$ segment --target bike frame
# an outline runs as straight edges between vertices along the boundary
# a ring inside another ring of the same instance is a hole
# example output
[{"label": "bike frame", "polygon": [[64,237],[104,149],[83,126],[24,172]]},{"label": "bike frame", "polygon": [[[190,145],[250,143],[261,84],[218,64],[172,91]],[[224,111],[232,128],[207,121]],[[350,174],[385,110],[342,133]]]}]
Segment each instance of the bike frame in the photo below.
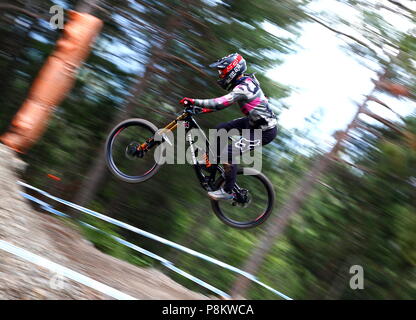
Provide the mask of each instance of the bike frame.
[{"label": "bike frame", "polygon": [[[216,190],[216,172],[219,172],[223,177],[224,173],[224,169],[219,165],[216,166],[217,170],[211,170],[210,175],[205,175],[202,169],[202,165],[197,162],[197,157],[198,155],[194,147],[194,143],[191,129],[198,129],[202,134],[205,140],[206,145],[205,156],[205,168],[208,168],[212,166],[209,160],[210,155],[214,156],[208,139],[205,133],[201,128],[193,117],[191,113],[184,111],[183,113],[157,132],[162,136],[168,132],[173,132],[177,127],[179,121],[183,121],[188,124],[185,128],[186,139],[189,144],[194,167],[196,175],[202,187],[208,191]],[[156,142],[153,137],[139,146],[144,152],[161,142]],[[241,189],[236,184],[235,191],[237,192]]]}]

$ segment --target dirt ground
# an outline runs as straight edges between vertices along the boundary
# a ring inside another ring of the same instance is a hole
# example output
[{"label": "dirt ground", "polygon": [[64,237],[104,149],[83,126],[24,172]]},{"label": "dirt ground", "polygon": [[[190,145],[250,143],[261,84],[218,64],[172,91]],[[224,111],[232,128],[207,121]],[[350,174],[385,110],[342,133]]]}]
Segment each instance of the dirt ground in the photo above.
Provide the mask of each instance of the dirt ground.
[{"label": "dirt ground", "polygon": [[[0,143],[0,239],[25,249],[107,285],[139,299],[178,299],[182,300],[205,299],[213,298],[192,291],[180,285],[159,271],[151,268],[141,268],[107,255],[99,251],[87,241],[76,231],[54,217],[35,212],[19,192],[23,191],[21,186],[17,185],[18,173],[24,170],[25,165],[19,158],[15,152]],[[112,299],[112,298],[77,282],[67,279],[57,288],[52,280],[57,276],[50,271],[15,256],[0,249],[0,299]]]}]

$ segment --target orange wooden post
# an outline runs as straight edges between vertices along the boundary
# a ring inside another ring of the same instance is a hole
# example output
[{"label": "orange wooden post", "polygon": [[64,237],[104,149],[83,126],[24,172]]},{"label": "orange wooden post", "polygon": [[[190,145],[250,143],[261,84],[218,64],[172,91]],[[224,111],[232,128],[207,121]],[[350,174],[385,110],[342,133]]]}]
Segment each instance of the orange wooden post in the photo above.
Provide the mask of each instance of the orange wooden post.
[{"label": "orange wooden post", "polygon": [[91,45],[102,28],[103,22],[95,16],[85,13],[81,13],[74,11],[69,11],[69,22],[64,26],[63,35],[57,42],[55,50],[47,60],[32,85],[27,98],[13,119],[10,126],[9,131],[0,137],[1,142],[18,152],[25,153],[40,137],[46,129],[47,122],[54,109],[65,97],[74,84],[77,70],[89,54]]}]

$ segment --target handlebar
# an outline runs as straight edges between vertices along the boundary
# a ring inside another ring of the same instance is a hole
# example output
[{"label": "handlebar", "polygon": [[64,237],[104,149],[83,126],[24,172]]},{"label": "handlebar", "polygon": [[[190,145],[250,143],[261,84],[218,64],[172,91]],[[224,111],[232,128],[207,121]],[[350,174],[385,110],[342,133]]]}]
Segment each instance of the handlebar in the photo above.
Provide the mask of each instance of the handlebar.
[{"label": "handlebar", "polygon": [[[213,110],[207,110],[202,107],[198,106],[196,106],[193,104],[189,103],[189,101],[184,101],[184,107],[185,105],[184,111],[194,115],[201,113],[213,112],[211,111]],[[199,112],[196,112],[194,111],[198,109],[199,109]]]},{"label": "handlebar", "polygon": [[194,114],[196,114],[194,108],[193,109],[194,105],[189,104],[188,103],[186,107],[185,105],[184,111],[188,113],[196,115]]}]

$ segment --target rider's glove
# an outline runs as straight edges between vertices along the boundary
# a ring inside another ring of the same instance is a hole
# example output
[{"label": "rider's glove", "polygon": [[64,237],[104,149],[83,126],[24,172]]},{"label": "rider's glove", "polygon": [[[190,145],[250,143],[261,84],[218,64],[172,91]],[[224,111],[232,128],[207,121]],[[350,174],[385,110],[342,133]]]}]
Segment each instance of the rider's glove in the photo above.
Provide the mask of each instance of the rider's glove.
[{"label": "rider's glove", "polygon": [[195,100],[191,98],[184,97],[184,98],[180,100],[180,104],[187,105],[193,105],[195,102]]}]

